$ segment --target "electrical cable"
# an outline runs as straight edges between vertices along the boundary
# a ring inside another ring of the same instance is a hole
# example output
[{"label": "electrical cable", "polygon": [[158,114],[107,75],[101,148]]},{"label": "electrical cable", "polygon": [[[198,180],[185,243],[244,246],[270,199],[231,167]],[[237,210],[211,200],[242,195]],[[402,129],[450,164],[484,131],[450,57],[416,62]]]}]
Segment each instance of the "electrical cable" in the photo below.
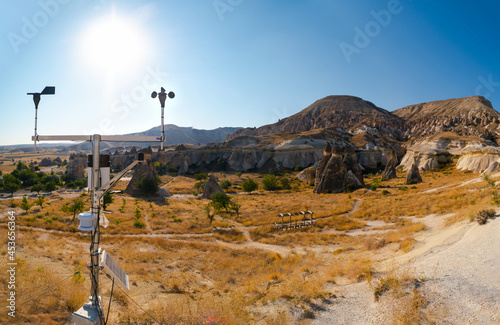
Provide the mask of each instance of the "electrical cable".
[{"label": "electrical cable", "polygon": [[114,278],[113,278],[111,291],[109,301],[108,307],[107,314],[105,322],[106,325],[108,320],[109,314],[112,298],[114,286],[114,282],[115,284]]}]

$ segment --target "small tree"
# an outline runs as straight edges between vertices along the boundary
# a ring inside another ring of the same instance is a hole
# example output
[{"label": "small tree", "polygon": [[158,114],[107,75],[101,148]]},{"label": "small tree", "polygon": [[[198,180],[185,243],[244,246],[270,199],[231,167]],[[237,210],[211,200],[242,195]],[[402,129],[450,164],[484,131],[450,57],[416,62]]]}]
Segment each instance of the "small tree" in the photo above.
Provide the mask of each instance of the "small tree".
[{"label": "small tree", "polygon": [[143,176],[139,181],[135,183],[135,184],[140,191],[146,195],[153,195],[159,190],[158,183],[159,182],[157,178],[147,177]]},{"label": "small tree", "polygon": [[56,182],[51,180],[52,181],[49,181],[45,184],[44,189],[45,187],[45,191],[50,192],[55,191],[57,188]]},{"label": "small tree", "polygon": [[242,183],[242,188],[245,192],[249,193],[253,191],[257,190],[259,184],[252,179],[250,178],[245,180]]},{"label": "small tree", "polygon": [[220,213],[223,209],[227,212],[231,201],[228,195],[224,193],[214,192],[211,197],[212,202],[211,203],[217,213]]},{"label": "small tree", "polygon": [[45,196],[41,196],[39,195],[35,201],[35,204],[40,206],[41,208],[42,209],[43,209],[43,205],[45,200]]},{"label": "small tree", "polygon": [[280,179],[281,186],[282,188],[288,190],[286,189],[291,189],[290,180],[289,178],[285,177],[284,177]]},{"label": "small tree", "polygon": [[262,183],[264,190],[269,191],[275,191],[281,189],[280,185],[278,183],[278,178],[274,175],[267,175],[263,178]]},{"label": "small tree", "polygon": [[20,206],[24,211],[25,209],[25,213],[27,213],[32,206],[33,205],[29,203],[27,199],[26,195],[24,195],[21,203]]},{"label": "small tree", "polygon": [[231,182],[229,180],[225,180],[220,183],[221,188],[225,190],[229,188],[231,186]]},{"label": "small tree", "polygon": [[37,192],[38,195],[40,195],[40,193],[43,189],[43,188],[42,184],[38,183],[36,184],[34,184],[31,189],[31,192]]},{"label": "small tree", "polygon": [[215,214],[216,213],[211,213],[211,209],[212,207],[211,203],[209,203],[204,206],[204,211],[205,211],[210,222],[210,226],[212,224]]},{"label": "small tree", "polygon": [[237,217],[239,217],[239,211],[241,207],[241,205],[237,202],[230,202],[229,207],[229,208],[237,214]]},{"label": "small tree", "polygon": [[108,204],[111,204],[113,202],[113,198],[111,193],[106,193],[103,198],[103,209],[105,210]]},{"label": "small tree", "polygon": [[11,196],[13,196],[13,193],[20,189],[20,180],[18,179],[14,176],[10,174],[8,174],[3,177],[3,189],[11,193]]},{"label": "small tree", "polygon": [[61,210],[64,212],[69,213],[73,213],[73,217],[71,221],[72,222],[73,222],[76,216],[76,214],[82,212],[84,208],[84,203],[82,199],[78,198],[76,198],[69,204],[67,203],[62,206]]}]

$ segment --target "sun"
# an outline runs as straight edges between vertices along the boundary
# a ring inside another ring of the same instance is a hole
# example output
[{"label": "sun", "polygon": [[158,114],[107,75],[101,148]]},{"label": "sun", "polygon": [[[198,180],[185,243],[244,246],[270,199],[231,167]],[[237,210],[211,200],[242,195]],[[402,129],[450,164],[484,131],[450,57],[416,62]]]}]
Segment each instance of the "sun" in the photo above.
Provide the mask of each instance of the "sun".
[{"label": "sun", "polygon": [[141,26],[133,21],[118,17],[115,14],[101,19],[91,24],[85,31],[81,43],[81,53],[84,59],[90,66],[100,72],[115,75],[124,74],[128,71],[132,70],[143,64],[147,54],[148,46],[146,38],[141,32]]}]

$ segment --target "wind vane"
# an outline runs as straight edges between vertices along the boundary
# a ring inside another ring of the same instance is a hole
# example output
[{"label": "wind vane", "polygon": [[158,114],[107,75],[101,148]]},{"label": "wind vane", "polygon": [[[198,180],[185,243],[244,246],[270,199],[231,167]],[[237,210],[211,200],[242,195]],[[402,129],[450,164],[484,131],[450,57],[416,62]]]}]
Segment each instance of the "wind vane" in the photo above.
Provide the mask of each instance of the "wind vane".
[{"label": "wind vane", "polygon": [[37,115],[38,105],[40,101],[41,97],[41,95],[54,95],[55,93],[55,87],[53,86],[46,86],[42,92],[40,93],[27,93],[27,95],[33,95],[33,99],[35,106],[35,115],[34,144],[34,149],[36,152],[36,142],[38,141],[37,126]]}]

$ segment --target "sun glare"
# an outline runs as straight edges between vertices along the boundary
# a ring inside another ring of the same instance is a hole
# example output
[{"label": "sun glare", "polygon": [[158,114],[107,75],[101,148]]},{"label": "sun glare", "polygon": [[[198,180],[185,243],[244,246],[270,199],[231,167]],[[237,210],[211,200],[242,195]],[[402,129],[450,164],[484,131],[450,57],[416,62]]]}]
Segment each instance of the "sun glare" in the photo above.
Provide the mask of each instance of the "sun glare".
[{"label": "sun glare", "polygon": [[93,68],[105,73],[115,75],[128,72],[141,65],[146,58],[147,44],[145,37],[141,32],[138,24],[113,15],[105,18],[94,23],[85,31],[81,45],[81,53],[86,62]]}]

